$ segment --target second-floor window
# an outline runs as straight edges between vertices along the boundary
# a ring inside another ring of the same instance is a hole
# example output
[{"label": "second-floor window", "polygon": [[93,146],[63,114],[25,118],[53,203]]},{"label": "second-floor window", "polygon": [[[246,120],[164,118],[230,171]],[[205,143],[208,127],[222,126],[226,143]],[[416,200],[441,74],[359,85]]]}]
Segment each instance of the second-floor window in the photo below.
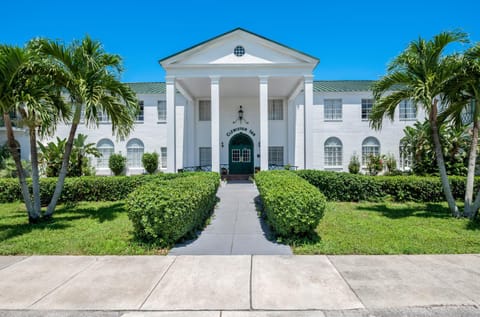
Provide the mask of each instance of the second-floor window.
[{"label": "second-floor window", "polygon": [[144,103],[141,99],[141,101],[139,101],[139,111],[136,117],[136,121],[138,121],[143,122],[144,120]]},{"label": "second-floor window", "polygon": [[158,121],[166,121],[167,116],[166,101],[164,100],[159,100],[157,104]]},{"label": "second-floor window", "polygon": [[211,121],[211,104],[210,100],[200,100],[199,103],[199,121]]},{"label": "second-floor window", "polygon": [[361,102],[361,117],[362,121],[366,121],[369,120],[370,116],[373,106],[373,99],[362,99]]},{"label": "second-floor window", "polygon": [[277,100],[269,100],[268,103],[268,119],[271,120],[283,120],[283,100],[279,99],[275,99]]},{"label": "second-floor window", "polygon": [[400,102],[399,109],[399,120],[401,121],[405,121],[416,120],[416,108],[412,101],[410,100],[402,100],[404,101]]},{"label": "second-floor window", "polygon": [[324,120],[327,121],[338,121],[342,120],[342,100],[340,99],[325,99],[324,102]]}]

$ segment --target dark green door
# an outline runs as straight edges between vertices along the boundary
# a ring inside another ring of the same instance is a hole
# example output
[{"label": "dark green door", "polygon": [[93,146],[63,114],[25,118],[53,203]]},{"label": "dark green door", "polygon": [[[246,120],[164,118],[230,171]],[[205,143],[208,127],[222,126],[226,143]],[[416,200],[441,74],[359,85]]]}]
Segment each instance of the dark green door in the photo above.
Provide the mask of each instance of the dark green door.
[{"label": "dark green door", "polygon": [[251,138],[247,135],[243,133],[239,133],[232,137],[229,143],[229,174],[253,174],[254,167],[253,160],[253,142]]}]

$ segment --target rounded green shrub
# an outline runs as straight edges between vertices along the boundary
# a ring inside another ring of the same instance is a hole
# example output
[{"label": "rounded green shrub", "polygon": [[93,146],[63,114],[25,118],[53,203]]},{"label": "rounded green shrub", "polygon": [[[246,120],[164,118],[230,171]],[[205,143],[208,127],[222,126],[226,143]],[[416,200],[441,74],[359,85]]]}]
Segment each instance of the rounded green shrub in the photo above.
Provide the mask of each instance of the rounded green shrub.
[{"label": "rounded green shrub", "polygon": [[211,213],[216,203],[216,193],[220,179],[218,173],[196,173],[188,176],[167,181],[152,182],[140,187],[128,196],[126,203],[128,215],[133,224],[135,236],[143,240],[157,243],[162,246],[168,246],[190,233],[200,228]]},{"label": "rounded green shrub", "polygon": [[318,225],[324,213],[326,202],[325,196],[315,187],[293,173],[289,171],[264,171],[256,174],[255,179],[262,200],[267,221],[278,235],[285,237],[299,236],[313,232]]},{"label": "rounded green shrub", "polygon": [[126,166],[126,161],[127,161],[126,157],[125,157],[120,154],[112,154],[109,158],[109,167],[116,177],[117,176],[121,175],[124,173]]},{"label": "rounded green shrub", "polygon": [[144,153],[142,156],[142,164],[145,169],[149,174],[153,174],[157,171],[158,167],[158,161],[159,157],[158,153],[154,152],[152,153]]}]

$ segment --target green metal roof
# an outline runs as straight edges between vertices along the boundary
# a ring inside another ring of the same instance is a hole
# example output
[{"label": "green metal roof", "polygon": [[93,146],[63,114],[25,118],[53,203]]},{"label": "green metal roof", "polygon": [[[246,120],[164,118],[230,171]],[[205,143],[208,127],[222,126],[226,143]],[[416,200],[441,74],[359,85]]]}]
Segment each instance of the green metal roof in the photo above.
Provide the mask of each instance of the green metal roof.
[{"label": "green metal roof", "polygon": [[331,81],[314,81],[314,85],[313,88],[314,92],[354,92],[367,91],[371,91],[371,87],[375,81],[373,80],[333,80]]},{"label": "green metal roof", "polygon": [[[319,81],[314,81],[314,85],[313,88],[314,92],[354,92],[371,91],[371,85],[376,81],[370,80],[323,80]],[[137,82],[135,83],[125,83],[137,94],[165,94],[165,82]]]},{"label": "green metal roof", "polygon": [[163,82],[138,82],[134,83],[125,83],[137,94],[165,94],[166,89],[165,88],[165,83]]}]

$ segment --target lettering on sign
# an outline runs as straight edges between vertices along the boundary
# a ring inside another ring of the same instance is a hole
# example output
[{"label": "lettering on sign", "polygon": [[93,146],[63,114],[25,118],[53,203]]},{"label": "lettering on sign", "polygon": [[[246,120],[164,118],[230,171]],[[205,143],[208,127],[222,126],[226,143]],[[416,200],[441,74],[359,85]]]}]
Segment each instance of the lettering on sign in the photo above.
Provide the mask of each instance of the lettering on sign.
[{"label": "lettering on sign", "polygon": [[226,133],[226,136],[229,137],[235,133],[238,132],[247,132],[251,135],[254,136],[257,134],[251,129],[249,129],[245,127],[237,127],[232,129]]}]

